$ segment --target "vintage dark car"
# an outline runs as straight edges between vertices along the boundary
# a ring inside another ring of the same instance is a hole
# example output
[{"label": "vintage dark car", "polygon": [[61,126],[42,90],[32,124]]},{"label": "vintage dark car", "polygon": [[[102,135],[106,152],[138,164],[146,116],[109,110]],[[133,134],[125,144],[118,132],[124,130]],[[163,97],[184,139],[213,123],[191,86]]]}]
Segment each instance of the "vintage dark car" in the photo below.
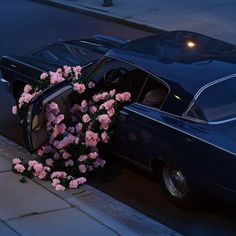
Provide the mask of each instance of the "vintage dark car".
[{"label": "vintage dark car", "polygon": [[[232,202],[236,202],[236,82],[236,46],[196,33],[185,31],[173,31],[135,40],[130,42],[119,38],[97,35],[90,39],[61,42],[53,43],[23,57],[11,56],[2,56],[0,66],[4,79],[17,99],[25,84],[30,83],[44,71],[53,71],[64,65],[83,65],[82,75],[85,82],[94,81],[99,88],[115,88],[119,90],[132,92],[132,102],[123,108],[120,113],[116,133],[108,149],[118,156],[126,159],[147,171],[159,173],[163,187],[170,199],[179,204],[187,206],[193,202],[199,192],[207,192]],[[37,112],[46,103],[53,100],[65,101],[70,93],[71,87],[62,83],[45,91],[29,105],[28,114],[24,121],[24,136],[27,149],[32,152],[42,144],[46,138]]]}]

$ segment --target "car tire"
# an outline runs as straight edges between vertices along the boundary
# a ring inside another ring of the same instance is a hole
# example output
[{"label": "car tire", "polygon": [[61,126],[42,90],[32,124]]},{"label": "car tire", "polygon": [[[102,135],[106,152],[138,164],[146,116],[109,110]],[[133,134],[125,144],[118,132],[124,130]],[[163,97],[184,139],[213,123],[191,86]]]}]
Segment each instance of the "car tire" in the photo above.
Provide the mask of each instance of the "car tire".
[{"label": "car tire", "polygon": [[168,199],[177,206],[188,210],[193,210],[195,211],[200,208],[200,198],[201,194],[194,188],[189,179],[185,174],[185,173],[174,166],[170,164],[166,163],[162,163],[159,167],[159,175],[161,182],[161,186]]}]

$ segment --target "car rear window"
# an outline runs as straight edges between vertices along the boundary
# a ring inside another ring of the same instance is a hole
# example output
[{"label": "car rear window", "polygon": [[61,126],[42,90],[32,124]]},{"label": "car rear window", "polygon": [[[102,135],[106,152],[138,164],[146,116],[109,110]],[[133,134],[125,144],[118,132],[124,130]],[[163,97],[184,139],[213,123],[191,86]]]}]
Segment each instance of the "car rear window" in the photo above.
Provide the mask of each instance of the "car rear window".
[{"label": "car rear window", "polygon": [[197,119],[204,120],[208,122],[216,122],[223,121],[231,119],[236,118],[236,76],[226,79],[211,85],[205,88],[195,100],[193,105],[187,114],[187,116]]}]

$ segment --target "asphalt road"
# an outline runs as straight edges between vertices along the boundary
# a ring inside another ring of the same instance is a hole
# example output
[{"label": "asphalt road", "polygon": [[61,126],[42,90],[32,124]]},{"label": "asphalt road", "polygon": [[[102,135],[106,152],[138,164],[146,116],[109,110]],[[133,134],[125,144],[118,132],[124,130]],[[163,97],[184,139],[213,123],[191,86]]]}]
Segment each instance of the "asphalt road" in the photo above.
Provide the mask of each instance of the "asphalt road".
[{"label": "asphalt road", "polygon": [[[212,204],[212,199],[206,198],[208,207],[196,212],[191,212],[180,209],[172,205],[161,192],[159,184],[154,178],[142,172],[130,167],[125,163],[117,160],[104,169],[94,174],[91,179],[90,184],[163,223],[185,235],[225,235],[236,235],[236,218],[235,213],[236,209],[228,206],[224,203],[217,201]],[[1,0],[0,7],[0,55],[7,55],[11,54],[22,55],[41,46],[59,39],[74,39],[92,36],[94,34],[102,33],[132,39],[150,34],[149,33],[110,22],[45,5],[25,0]],[[0,106],[1,110],[0,115],[0,133],[22,144],[22,132],[18,122],[18,118],[11,114],[11,107],[14,102],[13,97],[8,93],[5,85],[0,82]]]}]

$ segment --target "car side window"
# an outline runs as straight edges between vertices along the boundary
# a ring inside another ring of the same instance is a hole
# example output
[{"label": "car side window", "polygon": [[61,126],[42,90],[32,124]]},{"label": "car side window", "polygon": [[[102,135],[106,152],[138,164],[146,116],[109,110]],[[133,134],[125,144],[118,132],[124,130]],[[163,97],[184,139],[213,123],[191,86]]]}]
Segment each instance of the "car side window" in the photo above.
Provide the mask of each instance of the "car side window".
[{"label": "car side window", "polygon": [[148,76],[145,83],[141,93],[138,99],[138,102],[144,105],[159,109],[162,105],[168,93],[168,88],[156,79],[150,76]]},{"label": "car side window", "polygon": [[131,93],[131,97],[132,101],[137,101],[138,98],[145,82],[148,74],[144,71],[136,67],[125,62],[113,59],[106,59],[87,77],[88,81],[92,81],[96,84],[96,88],[101,91],[106,90],[116,89],[118,92],[122,92],[127,91]]}]

